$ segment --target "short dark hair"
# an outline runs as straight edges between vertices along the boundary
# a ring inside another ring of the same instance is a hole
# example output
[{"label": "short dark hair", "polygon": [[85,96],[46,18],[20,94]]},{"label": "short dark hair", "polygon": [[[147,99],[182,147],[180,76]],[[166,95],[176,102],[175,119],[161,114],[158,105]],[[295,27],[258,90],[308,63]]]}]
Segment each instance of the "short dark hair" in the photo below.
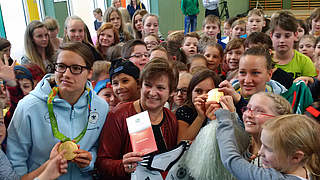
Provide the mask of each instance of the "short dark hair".
[{"label": "short dark hair", "polygon": [[144,80],[152,80],[161,76],[162,75],[167,75],[169,82],[169,91],[170,93],[174,91],[176,89],[178,82],[178,74],[177,70],[173,67],[171,63],[169,63],[166,59],[160,58],[155,58],[151,61],[150,61],[146,64],[141,72],[140,77],[140,83],[141,87]]},{"label": "short dark hair", "polygon": [[132,39],[134,40],[130,40],[124,44],[122,49],[121,54],[122,58],[127,59],[129,59],[131,55],[131,54],[133,51],[135,46],[140,45],[142,45],[146,47],[146,44],[144,43],[145,42],[139,39]]},{"label": "short dark hair", "polygon": [[94,56],[90,48],[85,44],[81,42],[69,42],[61,44],[57,52],[56,57],[57,58],[60,53],[65,50],[74,52],[75,53],[82,57],[86,64],[87,68],[91,69],[95,60]]},{"label": "short dark hair", "polygon": [[260,32],[252,32],[245,40],[244,44],[245,48],[248,48],[250,44],[260,44],[264,46],[268,49],[273,49],[273,46],[271,38],[267,34]]},{"label": "short dark hair", "polygon": [[284,30],[292,32],[297,32],[297,19],[293,16],[291,12],[287,11],[282,11],[278,13],[280,14],[275,15],[271,20],[270,25],[270,32],[273,33],[276,27],[279,27]]},{"label": "short dark hair", "polygon": [[224,51],[226,52],[224,53],[226,53],[231,50],[241,48],[242,45],[244,48],[244,42],[245,40],[241,38],[235,38],[230,41],[228,43]]},{"label": "short dark hair", "polygon": [[269,51],[269,49],[266,49],[262,47],[254,47],[250,48],[244,52],[244,54],[240,57],[242,58],[249,55],[257,56],[261,56],[265,58],[266,62],[266,68],[269,70],[273,69],[275,65],[274,60],[273,62],[272,57]]},{"label": "short dark hair", "polygon": [[101,14],[102,16],[102,10],[99,8],[97,8],[92,11],[98,14]]},{"label": "short dark hair", "polygon": [[211,78],[214,82],[215,87],[216,89],[221,82],[221,78],[213,71],[206,68],[194,74],[191,80],[190,81],[187,92],[187,96],[186,105],[190,107],[194,107],[193,103],[192,102],[192,92],[196,85],[197,85],[202,81],[208,78]]}]

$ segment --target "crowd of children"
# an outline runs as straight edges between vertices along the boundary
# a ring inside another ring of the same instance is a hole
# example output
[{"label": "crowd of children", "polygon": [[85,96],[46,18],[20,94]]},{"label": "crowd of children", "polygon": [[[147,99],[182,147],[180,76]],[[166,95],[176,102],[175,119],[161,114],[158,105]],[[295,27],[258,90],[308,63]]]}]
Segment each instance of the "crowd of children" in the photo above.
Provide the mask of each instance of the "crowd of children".
[{"label": "crowd of children", "polygon": [[[217,177],[212,175],[214,169],[214,174],[222,173],[228,179],[236,178],[240,180],[255,179],[291,179],[320,180],[320,110],[319,106],[320,88],[320,8],[315,8],[307,20],[298,20],[290,11],[280,11],[273,14],[269,20],[261,9],[251,9],[246,18],[230,18],[222,24],[219,18],[211,14],[207,14],[203,22],[201,31],[186,33],[190,25],[192,32],[196,26],[197,4],[190,10],[193,1],[184,0],[181,7],[185,16],[186,32],[179,31],[169,34],[165,40],[159,30],[159,17],[146,11],[144,6],[140,1],[132,0],[127,8],[130,15],[119,9],[120,1],[114,0],[113,7],[109,7],[103,14],[100,8],[94,10],[97,39],[93,42],[86,24],[79,16],[69,16],[65,21],[63,39],[57,37],[59,27],[56,20],[48,17],[43,21],[32,21],[27,27],[25,33],[25,54],[21,60],[12,60],[10,56],[11,43],[7,39],[0,38],[0,77],[1,81],[0,94],[0,134],[1,148],[0,179],[93,179],[130,179],[132,173],[141,173],[142,162],[147,155],[157,155],[170,152],[182,141],[194,141],[189,149],[171,170],[161,171],[149,167],[142,170],[145,177],[157,176],[161,179],[181,179],[185,176],[195,179],[213,179]],[[126,119],[144,111],[148,111],[156,145],[158,150],[150,154],[133,151]],[[208,101],[208,92],[216,88],[225,95],[214,101]],[[181,164],[189,171],[178,178],[174,175]],[[74,144],[77,149],[70,152],[60,149],[66,143]],[[197,167],[192,167],[196,156],[200,162]],[[133,22],[125,22],[124,16],[131,16]],[[203,150],[202,144],[208,144],[213,146]],[[67,160],[66,154],[73,156]]]}]

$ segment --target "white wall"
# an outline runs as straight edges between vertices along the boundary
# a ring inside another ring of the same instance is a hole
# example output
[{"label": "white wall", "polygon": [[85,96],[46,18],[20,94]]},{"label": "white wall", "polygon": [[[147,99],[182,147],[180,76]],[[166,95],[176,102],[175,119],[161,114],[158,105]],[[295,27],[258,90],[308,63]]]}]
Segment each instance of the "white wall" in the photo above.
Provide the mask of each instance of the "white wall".
[{"label": "white wall", "polygon": [[24,54],[24,34],[26,26],[26,25],[23,8],[21,0],[0,0],[5,29],[7,37],[7,39],[11,42],[12,46],[11,51],[11,57],[14,59],[20,59]]},{"label": "white wall", "polygon": [[72,15],[76,15],[82,18],[83,21],[85,22],[89,29],[91,34],[95,34],[94,23],[95,18],[94,18],[93,14],[94,6],[94,2],[91,0],[70,0],[71,10]]}]

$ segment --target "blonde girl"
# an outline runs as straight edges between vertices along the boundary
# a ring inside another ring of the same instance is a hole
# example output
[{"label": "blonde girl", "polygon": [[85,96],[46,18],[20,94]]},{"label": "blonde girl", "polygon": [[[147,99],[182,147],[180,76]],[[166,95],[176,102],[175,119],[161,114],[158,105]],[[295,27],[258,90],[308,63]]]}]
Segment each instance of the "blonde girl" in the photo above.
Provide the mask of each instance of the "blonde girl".
[{"label": "blonde girl", "polygon": [[221,158],[224,165],[237,179],[242,180],[286,179],[295,180],[320,179],[320,125],[316,122],[305,116],[296,114],[279,116],[273,119],[266,121],[262,128],[261,139],[262,145],[259,152],[262,161],[263,167],[258,167],[248,162],[242,158],[236,146],[235,141],[233,125],[233,119],[230,112],[227,103],[222,102],[223,109],[217,110],[215,114],[218,120],[218,124],[216,136],[219,146]]},{"label": "blonde girl", "polygon": [[69,42],[84,42],[90,44],[88,40],[87,33],[86,35],[85,28],[85,24],[83,20],[79,17],[77,16],[70,16],[66,18],[64,26],[64,34],[63,41],[64,43]]}]

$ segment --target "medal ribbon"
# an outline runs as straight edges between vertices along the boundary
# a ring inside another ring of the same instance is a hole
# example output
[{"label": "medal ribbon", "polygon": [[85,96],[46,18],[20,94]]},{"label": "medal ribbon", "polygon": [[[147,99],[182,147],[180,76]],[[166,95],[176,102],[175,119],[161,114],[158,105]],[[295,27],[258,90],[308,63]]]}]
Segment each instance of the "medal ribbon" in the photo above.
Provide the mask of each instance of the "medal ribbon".
[{"label": "medal ribbon", "polygon": [[[58,94],[59,88],[54,86],[49,94],[47,101],[48,110],[50,119],[50,122],[53,134],[56,138],[63,142],[67,141],[71,141],[71,139],[60,132],[58,128],[58,124],[55,116],[53,112],[53,101],[57,94]],[[85,127],[79,135],[75,138],[72,140],[75,140],[75,143],[78,143],[82,138],[85,134],[87,129],[88,123],[89,120],[88,120]],[[88,95],[88,107],[89,115],[87,116],[90,116],[91,104],[92,97],[92,93],[91,89],[87,87]]]}]

